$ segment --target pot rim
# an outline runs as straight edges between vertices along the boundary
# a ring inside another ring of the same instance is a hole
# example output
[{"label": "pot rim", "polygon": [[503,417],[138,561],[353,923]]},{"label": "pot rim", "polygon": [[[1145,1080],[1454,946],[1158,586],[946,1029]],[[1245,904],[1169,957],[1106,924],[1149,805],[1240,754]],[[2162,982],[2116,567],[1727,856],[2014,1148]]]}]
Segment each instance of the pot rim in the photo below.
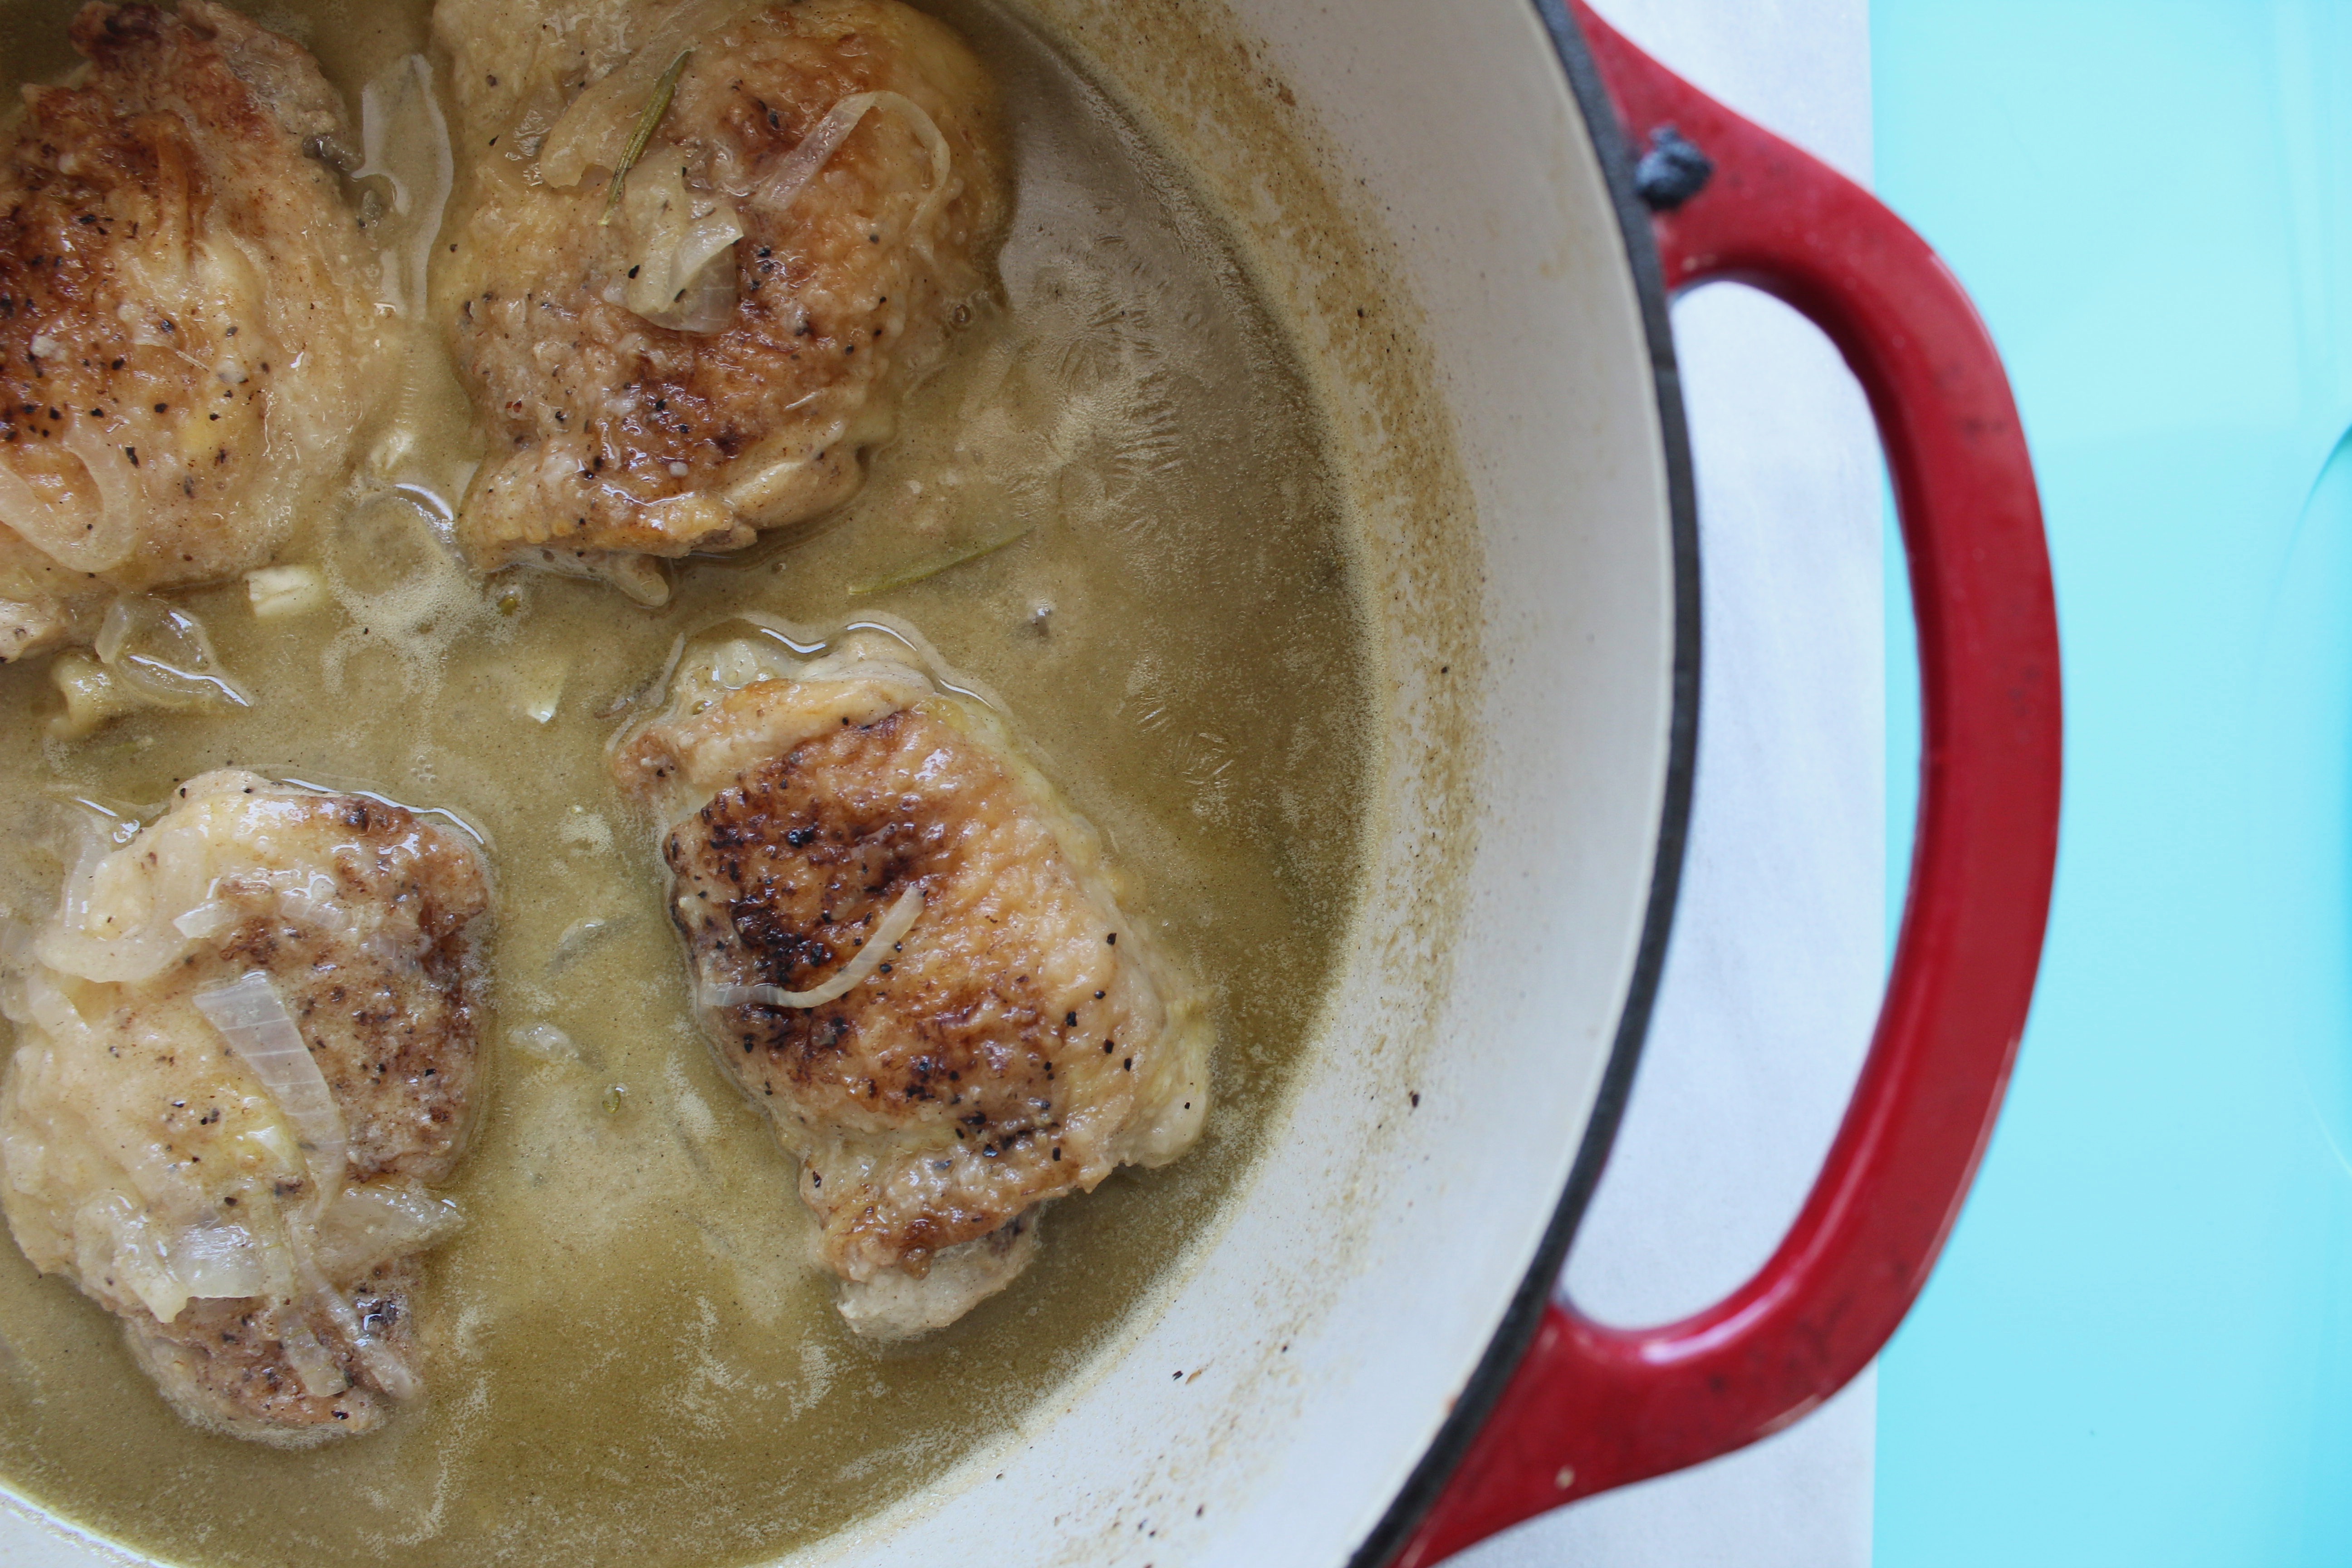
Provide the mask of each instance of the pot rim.
[{"label": "pot rim", "polygon": [[1673,665],[1666,776],[1646,911],[1623,1010],[1570,1173],[1533,1258],[1475,1368],[1411,1476],[1349,1560],[1350,1568],[1382,1568],[1402,1546],[1454,1473],[1531,1344],[1622,1120],[1655,1002],[1683,873],[1695,784],[1701,646],[1700,567],[1693,467],[1664,276],[1647,207],[1635,191],[1635,155],[1587,46],[1562,0],[1530,0],[1596,153],[1634,283],[1654,386],[1666,480],[1673,584]]}]

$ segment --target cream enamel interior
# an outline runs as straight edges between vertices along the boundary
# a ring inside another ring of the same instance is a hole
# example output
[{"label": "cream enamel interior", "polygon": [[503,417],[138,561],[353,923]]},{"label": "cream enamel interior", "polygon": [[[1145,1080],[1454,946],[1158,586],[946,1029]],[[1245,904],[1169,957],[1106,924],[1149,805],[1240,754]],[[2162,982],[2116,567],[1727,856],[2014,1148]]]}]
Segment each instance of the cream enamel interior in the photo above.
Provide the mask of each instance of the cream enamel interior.
[{"label": "cream enamel interior", "polygon": [[1633,973],[1658,847],[1673,724],[1674,571],[1664,444],[1634,281],[1593,147],[1533,8],[1507,0],[1437,9],[1382,2],[1334,16],[1282,0],[1241,0],[1224,37],[1182,8],[1105,3],[1041,6],[1163,126],[1207,192],[1241,218],[1323,382],[1370,542],[1388,704],[1381,803],[1363,919],[1310,1067],[1252,1191],[1155,1324],[1099,1363],[1093,1384],[921,1497],[810,1562],[941,1561],[976,1531],[1021,1531],[1053,1564],[1345,1563],[1417,1464],[1476,1364],[1552,1214],[1589,1121]]},{"label": "cream enamel interior", "polygon": [[[1239,1197],[1068,1386],[916,1494],[791,1561],[835,1563],[961,1561],[976,1540],[1024,1563],[1343,1564],[1417,1463],[1476,1363],[1538,1246],[1582,1139],[1633,974],[1651,887],[1670,752],[1674,584],[1664,446],[1636,291],[1592,146],[1532,8],[1516,0],[1471,0],[1443,7],[1370,0],[1340,15],[1290,0],[1232,0],[1229,16],[1178,0],[1043,0],[1032,7],[1167,142],[1243,235],[1320,385],[1374,582],[1383,755],[1360,919],[1296,1086]],[[20,1513],[0,1519],[0,1558],[41,1568],[75,1568],[116,1558]]]}]

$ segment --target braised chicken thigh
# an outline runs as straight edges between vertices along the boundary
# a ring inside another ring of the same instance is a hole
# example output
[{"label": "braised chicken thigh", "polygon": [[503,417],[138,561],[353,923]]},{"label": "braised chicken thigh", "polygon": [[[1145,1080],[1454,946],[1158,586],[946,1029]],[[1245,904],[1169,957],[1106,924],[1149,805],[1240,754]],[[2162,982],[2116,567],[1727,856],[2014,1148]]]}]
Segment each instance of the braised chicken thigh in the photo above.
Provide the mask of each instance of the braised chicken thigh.
[{"label": "braised chicken thigh", "polygon": [[357,225],[322,157],[346,132],[341,103],[305,49],[209,0],[187,0],[174,16],[145,4],[90,4],[71,23],[71,39],[91,66],[72,86],[27,89],[27,110],[0,164],[0,661],[89,637],[113,593],[214,581],[266,563],[306,510],[349,475],[354,433],[373,395],[372,300],[358,290]]},{"label": "braised chicken thigh", "polygon": [[[19,281],[0,280],[0,353],[18,429],[0,468],[44,492],[26,525],[75,548],[74,486],[128,483],[142,532],[117,565],[20,584],[26,545],[0,497],[0,653],[1,702],[0,1099],[0,1490],[15,1507],[159,1563],[676,1568],[820,1557],[888,1524],[1019,1426],[1053,1420],[1133,1346],[1186,1409],[1249,1391],[1277,1337],[1160,1362],[1151,1324],[1278,1188],[1302,1087],[1356,1046],[1364,973],[1418,974],[1429,931],[1377,919],[1420,777],[1391,789],[1387,634],[1444,610],[1463,552],[1433,547],[1398,609],[1392,523],[1444,546],[1461,480],[1411,376],[1411,334],[1310,155],[1294,181],[1274,65],[1181,7],[1056,17],[1021,0],[120,0],[67,28],[87,0],[0,5],[0,55],[46,107],[0,121],[0,177],[79,190],[95,155],[50,133],[70,109],[133,149],[186,143],[183,174],[228,144],[331,124],[285,154],[319,193],[320,268],[238,237],[160,248],[138,193],[181,189],[124,152],[105,208],[12,195]],[[109,234],[114,294],[58,293],[126,326],[113,358],[55,366],[7,317]],[[142,273],[173,258],[271,321],[143,314]],[[257,187],[207,163],[181,227],[211,237]],[[72,374],[187,376],[173,391],[35,396]],[[240,554],[245,500],[292,495],[290,531]],[[1375,1121],[1406,1114],[1403,1068],[1366,1078]],[[287,395],[332,370],[351,399]],[[360,370],[320,360],[331,322]],[[1363,1037],[1404,1063],[1410,1029]]]},{"label": "braised chicken thigh", "polygon": [[1096,1186],[1119,1164],[1161,1165],[1190,1147],[1206,1113],[1208,1030],[1195,997],[1119,910],[1099,839],[1019,755],[999,722],[971,703],[947,696],[898,649],[866,633],[834,656],[803,665],[751,639],[685,665],[664,713],[623,743],[614,763],[620,784],[659,819],[676,921],[689,948],[699,1016],[720,1057],[802,1165],[801,1195],[820,1223],[822,1260],[843,1279],[839,1307],[853,1328],[875,1337],[903,1337],[945,1324],[1012,1279],[1034,1251],[1039,1205]]},{"label": "braised chicken thigh", "polygon": [[688,0],[666,6],[647,0],[442,0],[434,23],[450,55],[471,174],[454,253],[445,256],[436,298],[491,449],[459,511],[458,542],[485,570],[521,561],[611,578],[647,603],[667,591],[656,558],[740,549],[765,531],[815,518],[856,493],[866,449],[890,437],[902,395],[940,356],[953,323],[990,286],[992,254],[1009,202],[989,79],[951,30],[895,0]]},{"label": "braised chicken thigh", "polygon": [[166,812],[110,850],[93,843],[69,875],[55,918],[14,953],[5,1002],[19,1041],[0,1092],[0,1200],[16,1243],[39,1270],[61,1274],[123,1320],[128,1343],[170,1404],[196,1424],[285,1447],[370,1430],[419,1389],[418,1348],[407,1305],[421,1251],[455,1226],[456,1210],[429,1191],[449,1175],[468,1130],[486,984],[478,951],[488,923],[488,888],[477,848],[466,836],[373,799],[278,785],[250,773],[217,772],[181,785]]}]

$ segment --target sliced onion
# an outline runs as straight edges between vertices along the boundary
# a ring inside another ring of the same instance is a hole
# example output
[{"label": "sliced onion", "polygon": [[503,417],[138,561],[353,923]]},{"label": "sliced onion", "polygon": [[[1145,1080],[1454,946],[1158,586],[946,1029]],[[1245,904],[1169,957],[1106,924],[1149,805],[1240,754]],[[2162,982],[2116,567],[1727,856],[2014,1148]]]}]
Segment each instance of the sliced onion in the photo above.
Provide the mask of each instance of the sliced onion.
[{"label": "sliced onion", "polygon": [[277,903],[280,913],[289,921],[310,924],[331,931],[345,932],[354,928],[357,921],[335,898],[335,886],[331,879],[319,872],[272,875],[272,884],[284,883],[278,889]]},{"label": "sliced onion", "polygon": [[[285,919],[341,934],[355,929],[358,921],[337,898],[333,879],[319,872],[278,871],[264,874],[261,883],[275,892],[276,910]],[[201,942],[236,925],[247,912],[236,902],[219,898],[219,882],[216,879],[205,900],[173,920],[171,924],[184,937]]]},{"label": "sliced onion", "polygon": [[399,1181],[375,1181],[348,1187],[320,1216],[316,1228],[315,1256],[321,1272],[331,1279],[357,1279],[383,1262],[425,1249],[449,1235],[462,1221],[456,1205],[432,1196],[420,1186]]},{"label": "sliced onion", "polygon": [[299,1315],[299,1305],[282,1303],[277,1314],[279,1342],[306,1394],[315,1398],[329,1398],[348,1389],[351,1382]]},{"label": "sliced onion", "polygon": [[201,900],[184,883],[190,851],[185,844],[167,837],[156,847],[155,869],[143,875],[132,860],[115,858],[94,833],[82,847],[66,880],[58,916],[37,937],[34,950],[40,962],[68,975],[100,983],[133,984],[154,977],[181,955],[188,940],[173,922]]},{"label": "sliced onion", "polygon": [[191,1227],[169,1241],[166,1249],[172,1270],[191,1297],[204,1299],[238,1299],[263,1296],[268,1289],[268,1279],[260,1244],[250,1231],[242,1226],[222,1223]]},{"label": "sliced onion", "polygon": [[289,1229],[299,1277],[307,1293],[299,1306],[316,1307],[332,1322],[377,1385],[394,1399],[412,1399],[419,1389],[414,1373],[389,1345],[367,1331],[347,1292],[333,1285],[299,1228]]},{"label": "sliced onion", "polygon": [[59,444],[82,463],[97,493],[95,502],[78,508],[49,508],[51,515],[82,512],[84,527],[77,540],[69,529],[64,538],[47,538],[47,530],[28,536],[62,563],[75,570],[96,572],[114,567],[129,557],[135,543],[135,531],[145,511],[144,492],[125,451],[139,439],[134,435],[128,444],[116,441],[116,432],[101,430],[90,419],[69,413]]},{"label": "sliced onion", "polygon": [[944,197],[951,166],[950,147],[931,116],[919,105],[901,93],[887,90],[855,94],[839,100],[760,184],[750,200],[753,209],[785,213],[853,132],[869,109],[879,106],[905,114],[929,149],[933,180],[909,226],[920,244],[929,244],[920,235],[935,205]]},{"label": "sliced onion", "polygon": [[656,310],[639,313],[650,323],[689,334],[707,335],[721,331],[734,321],[739,301],[734,241],[730,239],[719,252],[696,268],[667,305]]},{"label": "sliced onion", "polygon": [[420,1391],[420,1385],[413,1371],[392,1347],[362,1328],[353,1342],[359,1358],[379,1388],[391,1397],[403,1402],[413,1400]]},{"label": "sliced onion", "polygon": [[118,564],[129,550],[129,530],[135,518],[113,518],[82,504],[72,504],[46,497],[12,470],[0,468],[0,522],[57,562],[75,571],[99,572]]},{"label": "sliced onion", "polygon": [[778,212],[785,211],[859,123],[866,110],[877,101],[880,94],[869,92],[853,95],[837,101],[818,122],[782,160],[755,190],[751,201],[755,208]]},{"label": "sliced onion", "polygon": [[123,595],[110,606],[92,648],[108,671],[150,702],[169,708],[252,706],[252,697],[223,668],[201,621],[188,612],[145,595]]},{"label": "sliced onion", "polygon": [[719,331],[734,321],[738,299],[735,246],[745,231],[733,208],[709,196],[698,199],[688,191],[675,153],[667,150],[644,161],[627,181],[624,200],[635,261],[622,292],[622,301],[633,313],[656,325],[701,335]]},{"label": "sliced onion", "polygon": [[392,219],[382,226],[387,251],[381,272],[384,302],[396,313],[414,314],[424,309],[427,265],[454,184],[454,159],[448,130],[435,93],[432,65],[423,55],[412,54],[403,58],[364,86],[362,96],[363,163],[351,175],[355,181],[382,176],[389,182],[393,191]]},{"label": "sliced onion", "polygon": [[264,1087],[296,1129],[312,1180],[322,1200],[341,1189],[348,1148],[345,1123],[328,1085],[293,1019],[265,973],[256,969],[227,984],[199,990],[194,1003]]},{"label": "sliced onion", "polygon": [[679,53],[761,0],[682,0],[622,64],[580,93],[549,130],[540,148],[539,175],[547,185],[561,189],[578,185],[592,167],[617,168],[632,131],[654,94],[658,79]]},{"label": "sliced onion", "polygon": [[77,932],[87,929],[98,868],[107,852],[97,831],[85,829],[77,848],[75,859],[65,879],[58,924]]},{"label": "sliced onion", "polygon": [[138,1204],[121,1191],[109,1191],[84,1203],[76,1213],[72,1227],[77,1267],[85,1283],[103,1277],[137,1298],[159,1321],[173,1321],[184,1307],[189,1293],[173,1270],[157,1226]]},{"label": "sliced onion", "polygon": [[234,903],[215,899],[210,899],[173,920],[172,925],[183,937],[201,942],[237,924],[241,913]]},{"label": "sliced onion", "polygon": [[704,1006],[721,1008],[752,1005],[805,1009],[823,1005],[840,997],[875,973],[891,950],[910,931],[922,911],[924,900],[919,887],[911,884],[903,890],[861,950],[828,981],[812,990],[797,993],[774,984],[708,984],[701,987],[701,1000]]}]

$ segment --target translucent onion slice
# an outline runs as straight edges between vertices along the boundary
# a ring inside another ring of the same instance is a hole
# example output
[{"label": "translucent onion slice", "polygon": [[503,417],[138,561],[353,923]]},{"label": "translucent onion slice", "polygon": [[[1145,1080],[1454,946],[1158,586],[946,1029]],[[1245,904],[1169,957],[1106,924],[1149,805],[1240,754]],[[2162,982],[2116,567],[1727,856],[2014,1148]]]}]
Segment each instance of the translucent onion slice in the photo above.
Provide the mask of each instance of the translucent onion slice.
[{"label": "translucent onion slice", "polygon": [[152,704],[168,708],[252,706],[252,697],[223,668],[201,621],[188,612],[144,595],[123,595],[110,606],[92,647],[110,674]]},{"label": "translucent onion slice", "polygon": [[192,1297],[202,1299],[237,1299],[260,1297],[268,1291],[269,1282],[259,1243],[248,1229],[235,1224],[218,1223],[191,1227],[172,1239],[166,1247],[172,1270]]},{"label": "translucent onion slice", "polygon": [[413,1401],[421,1391],[421,1385],[414,1372],[394,1349],[380,1338],[362,1330],[353,1343],[362,1365],[379,1388],[394,1400],[404,1402]]},{"label": "translucent onion slice", "polygon": [[307,1396],[328,1399],[350,1387],[350,1381],[301,1317],[299,1305],[281,1302],[277,1312],[279,1342]]},{"label": "translucent onion slice", "polygon": [[236,905],[224,900],[210,899],[173,919],[172,925],[183,936],[191,940],[205,940],[236,925],[240,918]]},{"label": "translucent onion slice", "polygon": [[455,1204],[433,1196],[420,1186],[395,1179],[370,1182],[348,1187],[319,1218],[312,1252],[318,1268],[330,1280],[359,1279],[381,1263],[428,1248],[456,1229],[462,1220]]},{"label": "translucent onion slice", "polygon": [[277,902],[280,913],[288,920],[338,932],[347,932],[356,928],[357,919],[337,900],[334,881],[321,873],[274,873],[269,880],[278,888]]},{"label": "translucent onion slice", "polygon": [[735,318],[738,299],[735,246],[745,231],[732,208],[708,198],[698,200],[688,191],[675,154],[665,149],[661,157],[648,160],[628,182],[625,201],[632,243],[637,253],[622,296],[626,308],[651,323],[697,335],[722,331]]},{"label": "translucent onion slice", "polygon": [[99,864],[108,852],[97,832],[86,829],[79,838],[73,865],[68,870],[62,891],[58,924],[78,932],[88,926]]},{"label": "translucent onion slice", "polygon": [[46,496],[11,470],[0,469],[0,523],[70,570],[98,572],[118,564],[129,550],[128,531],[132,519],[116,519],[78,499]]},{"label": "translucent onion slice", "polygon": [[[667,306],[639,314],[650,323],[693,335],[710,335],[724,331],[735,320],[739,300],[734,245],[730,239],[719,251],[695,268]],[[683,248],[674,266],[686,266],[691,259],[692,245]]]},{"label": "translucent onion slice", "polygon": [[188,883],[191,855],[184,838],[156,832],[150,839],[154,858],[152,873],[143,878],[128,850],[119,857],[108,854],[103,841],[93,832],[81,847],[65,886],[58,917],[39,934],[34,952],[40,962],[66,974],[100,983],[135,984],[158,974],[183,953],[188,939],[173,922],[202,900]]},{"label": "translucent onion slice", "polygon": [[289,1228],[299,1275],[306,1293],[291,1310],[318,1310],[331,1322],[377,1386],[396,1400],[414,1399],[419,1388],[413,1372],[391,1347],[371,1332],[357,1312],[350,1295],[331,1282],[299,1227]]},{"label": "translucent onion slice", "polygon": [[664,73],[679,54],[762,0],[684,0],[669,12],[625,62],[580,93],[550,129],[540,148],[539,173],[546,184],[562,190],[578,185],[591,168],[615,169],[620,164],[629,139]]},{"label": "translucent onion slice", "polygon": [[932,167],[931,184],[909,226],[919,245],[929,245],[923,232],[934,206],[945,197],[952,159],[947,140],[929,113],[913,100],[893,90],[855,94],[839,100],[760,184],[750,200],[752,207],[782,214],[789,208],[855,130],[868,110],[877,106],[893,110],[907,117],[929,153]]},{"label": "translucent onion slice", "polygon": [[173,1321],[184,1307],[190,1292],[171,1267],[170,1255],[157,1226],[142,1207],[119,1190],[110,1190],[84,1203],[76,1213],[70,1233],[75,1246],[77,1266],[84,1281],[100,1279],[137,1298],[159,1321]]},{"label": "translucent onion slice", "polygon": [[924,909],[921,889],[910,884],[898,898],[864,946],[832,979],[806,992],[791,991],[776,984],[704,984],[700,995],[704,1005],[719,1008],[753,1005],[805,1009],[823,1005],[840,997],[875,973],[893,948],[908,933]]},{"label": "translucent onion slice", "polygon": [[384,252],[381,278],[383,302],[398,314],[414,315],[424,310],[427,266],[454,184],[454,158],[449,132],[436,95],[431,64],[423,55],[412,54],[398,60],[365,85],[362,93],[362,164],[352,174],[354,181],[383,177],[392,187],[392,218],[378,225],[377,238]]},{"label": "translucent onion slice", "polygon": [[295,1128],[309,1170],[322,1201],[341,1187],[348,1148],[345,1124],[327,1083],[291,1016],[264,971],[250,971],[235,982],[197,991],[194,1003],[261,1083]]},{"label": "translucent onion slice", "polygon": [[[330,878],[317,872],[280,871],[267,873],[260,880],[274,892],[277,910],[285,919],[341,934],[357,929],[357,918],[337,900],[335,885]],[[205,900],[173,920],[172,926],[184,938],[202,941],[235,926],[245,917],[246,910],[235,901],[218,897],[220,881],[216,879]]]},{"label": "translucent onion slice", "polygon": [[27,538],[72,571],[100,572],[120,564],[130,556],[136,542],[135,530],[145,510],[144,491],[126,453],[140,439],[134,433],[127,443],[118,438],[121,432],[102,430],[89,418],[69,412],[58,444],[83,464],[96,495],[94,502],[47,508],[52,518],[68,522],[60,531],[55,521],[28,531]]}]

